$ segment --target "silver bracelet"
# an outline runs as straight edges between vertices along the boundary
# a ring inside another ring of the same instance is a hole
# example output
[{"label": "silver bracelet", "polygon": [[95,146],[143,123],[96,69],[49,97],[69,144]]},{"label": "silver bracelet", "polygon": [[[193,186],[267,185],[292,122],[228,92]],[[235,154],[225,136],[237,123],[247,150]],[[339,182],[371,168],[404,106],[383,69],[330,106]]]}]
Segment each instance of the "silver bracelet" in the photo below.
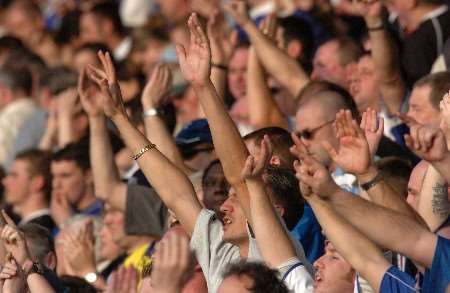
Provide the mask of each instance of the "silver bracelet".
[{"label": "silver bracelet", "polygon": [[142,148],[134,155],[131,157],[135,160],[138,160],[144,153],[156,147],[156,145],[152,143],[148,145],[147,145]]}]

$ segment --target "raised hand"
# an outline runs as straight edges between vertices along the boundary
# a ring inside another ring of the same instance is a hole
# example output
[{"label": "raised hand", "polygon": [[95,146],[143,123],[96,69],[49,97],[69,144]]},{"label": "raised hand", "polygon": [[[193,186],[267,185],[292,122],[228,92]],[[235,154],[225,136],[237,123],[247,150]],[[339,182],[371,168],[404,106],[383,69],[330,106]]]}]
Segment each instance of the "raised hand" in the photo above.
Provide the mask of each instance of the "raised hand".
[{"label": "raised hand", "polygon": [[306,198],[310,195],[315,194],[325,199],[330,197],[337,192],[339,188],[336,184],[331,177],[329,172],[324,166],[319,163],[313,158],[309,156],[305,156],[307,157],[300,158],[294,162],[294,168],[296,172],[296,176],[299,181],[300,188],[302,195]]},{"label": "raised hand", "polygon": [[270,39],[274,41],[276,40],[277,34],[278,25],[277,22],[277,18],[275,14],[272,13],[268,15],[261,21],[259,28],[262,33]]},{"label": "raised hand", "polygon": [[418,156],[423,159],[431,163],[443,160],[448,153],[446,141],[444,133],[440,129],[425,125],[415,124],[410,129],[410,134],[405,135],[405,142],[408,147]]},{"label": "raised hand", "polygon": [[335,124],[338,140],[339,138],[339,151],[335,150],[333,146],[329,142],[325,141],[323,142],[323,146],[333,161],[346,172],[358,175],[364,174],[367,171],[371,164],[371,159],[369,146],[362,130],[352,118],[350,110],[342,110],[336,114],[336,119]]},{"label": "raised hand", "polygon": [[223,13],[219,9],[215,9],[209,17],[207,24],[207,35],[210,42],[212,63],[217,64],[227,65],[236,44],[237,43],[232,42],[228,36],[225,27],[226,25]]},{"label": "raised hand", "polygon": [[189,246],[189,241],[186,236],[175,233],[170,233],[161,240],[155,253],[155,257],[152,274],[151,273],[152,287],[159,292],[179,292],[186,281],[190,271],[193,267],[192,255]]},{"label": "raised hand", "polygon": [[81,103],[84,110],[90,117],[96,117],[103,114],[102,102],[100,97],[98,88],[95,83],[94,83],[87,77],[86,68],[83,68],[81,71],[79,76],[77,89],[79,94]]},{"label": "raised hand", "polygon": [[85,275],[96,271],[95,256],[94,245],[93,228],[93,224],[92,220],[87,220],[82,226],[78,232],[68,230],[62,242],[64,249],[66,264],[69,267],[68,270],[78,277],[84,277]]},{"label": "raised hand", "polygon": [[181,45],[177,45],[177,53],[181,71],[185,79],[194,86],[201,86],[210,82],[211,62],[211,50],[209,45],[209,41],[203,29],[200,24],[196,14],[192,13],[188,21],[188,25],[190,33],[190,43],[188,51]]},{"label": "raised hand", "polygon": [[105,55],[101,50],[98,54],[99,59],[102,65],[102,69],[97,68],[91,65],[88,66],[87,71],[89,77],[97,86],[100,90],[101,94],[101,102],[103,109],[104,113],[109,117],[113,118],[118,115],[126,115],[125,109],[123,103],[122,97],[119,85],[116,76],[114,65],[112,61],[111,57],[108,52]]},{"label": "raised hand", "polygon": [[158,64],[154,69],[149,80],[146,85],[143,91],[141,99],[142,104],[144,109],[148,109],[161,106],[165,103],[170,91],[172,83],[172,76],[171,71],[168,65],[162,64]]},{"label": "raised hand", "polygon": [[125,269],[122,265],[120,268],[112,273],[107,288],[105,292],[108,293],[137,293],[137,273],[135,269],[131,267]]},{"label": "raised hand", "polygon": [[69,218],[72,216],[72,209],[70,204],[68,200],[65,195],[54,191],[52,193],[50,205],[50,212],[52,217],[58,226],[62,224]]},{"label": "raised hand", "polygon": [[266,134],[261,142],[261,151],[258,159],[251,155],[247,158],[246,162],[241,174],[241,177],[243,180],[262,179],[262,175],[269,165],[272,157],[272,145],[268,136]]},{"label": "raised hand", "polygon": [[378,147],[384,132],[384,119],[381,117],[378,119],[376,110],[369,108],[363,113],[360,126],[364,133],[369,146],[370,154],[371,158],[373,159],[378,149]]},{"label": "raised hand", "polygon": [[246,2],[247,1],[239,0],[230,0],[224,7],[225,11],[232,15],[235,20],[241,27],[245,26],[248,22],[251,22],[251,20],[248,13],[248,8]]},{"label": "raised hand", "polygon": [[11,254],[17,264],[22,267],[25,262],[30,258],[30,254],[26,242],[25,236],[23,232],[19,229],[11,218],[7,214],[3,209],[1,213],[6,223],[6,224],[2,229],[1,234],[1,238],[4,242],[5,247],[7,251]]}]

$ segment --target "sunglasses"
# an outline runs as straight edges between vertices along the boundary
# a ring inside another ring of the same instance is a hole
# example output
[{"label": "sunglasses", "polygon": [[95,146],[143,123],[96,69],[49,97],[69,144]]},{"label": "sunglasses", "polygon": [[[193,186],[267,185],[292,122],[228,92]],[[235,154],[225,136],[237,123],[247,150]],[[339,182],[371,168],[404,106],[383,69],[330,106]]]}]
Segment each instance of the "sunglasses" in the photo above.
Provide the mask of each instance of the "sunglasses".
[{"label": "sunglasses", "polygon": [[331,120],[331,121],[326,122],[312,129],[307,129],[297,132],[296,131],[297,136],[306,140],[311,140],[314,136],[314,134],[322,128],[329,124],[334,123],[335,120]]}]

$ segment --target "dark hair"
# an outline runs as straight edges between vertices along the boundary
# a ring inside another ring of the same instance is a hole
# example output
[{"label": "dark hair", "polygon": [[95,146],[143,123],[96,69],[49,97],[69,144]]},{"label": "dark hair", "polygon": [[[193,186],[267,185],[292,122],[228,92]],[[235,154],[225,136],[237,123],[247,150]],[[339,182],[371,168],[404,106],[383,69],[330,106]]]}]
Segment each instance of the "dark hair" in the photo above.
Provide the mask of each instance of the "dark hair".
[{"label": "dark hair", "polygon": [[241,261],[241,262],[229,265],[224,274],[223,277],[225,279],[229,277],[235,276],[240,278],[245,276],[249,278],[253,281],[251,287],[247,288],[250,292],[257,293],[265,293],[269,292],[274,293],[287,293],[288,291],[286,286],[277,276],[277,271],[271,269],[262,263],[252,262],[247,262]]},{"label": "dark hair", "polygon": [[430,102],[435,109],[439,110],[440,102],[445,94],[449,91],[450,87],[450,72],[439,72],[437,73],[429,74],[422,78],[417,81],[414,85],[414,87],[430,86],[431,90],[429,97]]},{"label": "dark hair", "polygon": [[97,291],[95,287],[94,287],[85,280],[81,278],[73,276],[71,276],[65,275],[59,278],[61,282],[64,287],[69,288],[69,292],[74,293],[96,293]]},{"label": "dark hair", "polygon": [[76,87],[77,85],[77,81],[78,77],[77,73],[70,68],[65,66],[59,66],[50,68],[41,76],[40,81],[40,87],[47,88],[52,95],[57,95],[65,90],[69,88]]},{"label": "dark hair", "polygon": [[89,142],[87,139],[76,143],[69,144],[62,149],[58,151],[54,154],[52,158],[52,162],[69,161],[74,161],[78,167],[85,171],[89,170],[91,167],[90,163],[89,150]]},{"label": "dark hair", "polygon": [[42,176],[44,180],[44,185],[43,189],[45,197],[48,202],[50,201],[51,192],[52,188],[52,179],[50,170],[51,154],[52,153],[41,150],[35,149],[31,149],[20,152],[16,155],[15,160],[22,160],[27,162],[28,170],[30,177],[38,176]]},{"label": "dark hair", "polygon": [[32,91],[32,77],[30,72],[27,68],[23,67],[15,67],[5,66],[0,69],[0,82],[9,88],[14,92],[22,91],[24,95],[30,96]]},{"label": "dark hair", "polygon": [[353,117],[357,120],[359,120],[360,116],[356,103],[353,98],[347,90],[340,86],[330,82],[326,81],[311,81],[301,90],[298,101],[297,110],[304,103],[311,99],[314,100],[315,96],[326,91],[335,93],[341,98],[340,101],[342,105],[342,109],[346,109],[351,111]]},{"label": "dark hair", "polygon": [[299,183],[292,169],[279,168],[271,166],[265,171],[264,180],[266,187],[271,191],[269,192],[274,204],[281,205],[284,209],[284,213],[282,217],[289,231],[292,230],[303,215],[304,207],[304,201],[299,188]]},{"label": "dark hair", "polygon": [[11,51],[8,57],[8,60],[4,63],[3,67],[16,68],[20,69],[24,68],[30,72],[31,74],[32,81],[36,83],[40,80],[39,79],[44,73],[47,68],[45,61],[38,55],[32,51],[26,48],[19,48],[19,49]]},{"label": "dark hair", "polygon": [[121,20],[119,13],[119,9],[117,4],[113,2],[103,2],[105,3],[100,3],[95,5],[91,8],[90,12],[96,15],[96,17],[102,18],[105,19],[109,19],[112,23],[114,29],[118,34],[122,35],[125,33],[125,29]]},{"label": "dark hair", "polygon": [[70,42],[79,36],[79,25],[81,13],[79,10],[74,10],[67,13],[62,17],[60,26],[55,36],[55,42],[59,44],[70,44]]},{"label": "dark hair", "polygon": [[311,62],[314,44],[314,39],[312,31],[310,25],[305,21],[295,16],[290,16],[286,17],[280,18],[278,20],[279,25],[283,28],[283,32],[284,38],[287,44],[292,41],[296,41],[300,42],[302,46],[302,50],[301,54],[297,60],[303,65],[311,67]]},{"label": "dark hair", "polygon": [[50,253],[55,253],[55,250],[53,238],[49,230],[43,226],[33,223],[29,223],[22,225],[20,225],[20,229],[25,235],[28,245],[31,254],[35,261],[39,261],[40,263],[44,263],[45,257]]},{"label": "dark hair", "polygon": [[96,42],[92,42],[94,43],[86,43],[79,47],[75,50],[75,54],[77,54],[83,51],[88,51],[97,56],[98,51],[108,52],[112,58],[112,52],[105,44]]},{"label": "dark hair", "polygon": [[408,190],[408,182],[412,171],[412,167],[411,163],[403,159],[396,157],[385,157],[375,162],[375,166],[379,169],[386,183],[400,195],[403,197],[406,197]]},{"label": "dark hair", "polygon": [[362,55],[364,51],[360,44],[353,39],[349,37],[340,37],[330,40],[333,41],[337,42],[338,48],[339,59],[339,63],[343,66],[350,64],[348,63],[356,62],[359,60]]},{"label": "dark hair", "polygon": [[16,50],[25,48],[23,42],[19,39],[15,37],[7,35],[6,36],[0,37],[0,53],[6,52],[10,52]]},{"label": "dark hair", "polygon": [[293,168],[293,162],[295,161],[295,157],[290,153],[290,147],[294,144],[291,137],[290,133],[285,129],[278,127],[266,127],[252,132],[244,136],[244,140],[253,140],[258,148],[265,135],[268,135],[271,141],[273,148],[273,155],[280,157],[280,167],[285,168]]}]

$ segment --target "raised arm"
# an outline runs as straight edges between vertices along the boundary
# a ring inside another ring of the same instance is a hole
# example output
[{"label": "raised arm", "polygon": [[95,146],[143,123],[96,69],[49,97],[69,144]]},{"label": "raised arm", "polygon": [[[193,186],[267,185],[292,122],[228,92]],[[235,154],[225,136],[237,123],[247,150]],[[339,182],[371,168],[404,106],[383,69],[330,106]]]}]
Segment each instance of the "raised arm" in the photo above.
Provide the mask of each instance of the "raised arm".
[{"label": "raised arm", "polygon": [[418,206],[418,212],[424,219],[431,230],[434,231],[442,225],[447,219],[450,213],[450,205],[448,199],[448,183],[450,179],[450,153],[448,150],[444,133],[439,129],[414,123],[411,127],[410,135],[405,136],[405,141],[408,147],[418,156],[430,163],[421,190]]},{"label": "raised arm", "polygon": [[310,188],[315,193],[331,204],[336,211],[343,217],[371,240],[382,247],[396,251],[408,257],[426,267],[430,268],[432,263],[437,241],[437,237],[426,228],[407,216],[374,204],[350,193],[341,190],[334,182],[325,168],[316,161],[304,154],[300,157],[305,165],[305,172],[299,174],[300,180]]},{"label": "raised arm", "polygon": [[80,110],[80,107],[76,90],[75,88],[70,88],[58,95],[57,100],[57,107],[58,115],[57,113],[58,131],[57,137],[58,143],[58,147],[63,147],[70,143],[74,142],[76,140],[74,131],[73,122],[77,114],[77,110]]},{"label": "raised arm", "polygon": [[167,65],[158,65],[153,71],[149,81],[147,83],[142,94],[141,100],[144,111],[144,119],[146,134],[147,138],[159,147],[164,156],[165,156],[187,175],[191,175],[192,171],[185,164],[178,148],[175,143],[173,137],[169,132],[162,118],[158,114],[158,110],[164,103],[170,91],[172,82],[172,77],[170,69]]},{"label": "raised arm", "polygon": [[99,57],[103,66],[103,70],[91,67],[89,77],[98,85],[101,90],[101,100],[104,112],[106,116],[110,117],[118,129],[126,145],[132,150],[139,165],[148,180],[167,207],[174,212],[188,233],[191,234],[194,228],[198,215],[201,210],[201,206],[196,196],[193,186],[183,171],[179,169],[168,159],[138,130],[133,126],[126,113],[124,108],[119,86],[116,77],[115,70],[110,57],[108,53],[104,54],[100,52]]},{"label": "raised arm", "polygon": [[192,14],[188,22],[191,38],[189,51],[180,45],[176,46],[181,70],[186,80],[191,83],[197,96],[200,100],[204,112],[209,123],[216,153],[221,162],[226,179],[235,190],[242,205],[248,220],[250,220],[250,214],[248,194],[247,188],[240,175],[245,163],[248,153],[245,145],[234,123],[228,113],[222,100],[218,95],[210,79],[210,70],[211,66],[210,62],[211,56],[208,39],[200,25],[196,15]]},{"label": "raised arm", "polygon": [[[334,162],[345,171],[356,175],[361,186],[366,189],[372,202],[376,204],[401,213],[422,223],[421,219],[402,197],[393,190],[391,186],[382,180],[376,167],[373,165],[372,158],[376,151],[377,146],[372,144],[376,143],[377,139],[371,137],[372,147],[370,147],[363,131],[352,118],[350,111],[340,111],[336,116],[336,125],[339,142],[339,151],[336,151],[329,143],[325,142],[324,146],[327,151]],[[373,114],[367,113],[365,118],[368,122],[374,119]],[[377,134],[380,135],[380,130]]]},{"label": "raised arm", "polygon": [[360,1],[353,4],[359,6],[360,14],[364,17],[368,30],[372,48],[371,52],[373,59],[375,76],[379,83],[382,96],[390,114],[392,115],[400,111],[406,89],[400,70],[399,64],[397,60],[395,44],[391,36],[388,31],[382,15],[382,10],[383,6],[381,1],[367,2]]},{"label": "raised arm", "polygon": [[117,167],[115,163],[111,144],[106,124],[106,118],[102,109],[102,102],[100,98],[100,94],[95,85],[86,77],[86,70],[81,70],[78,83],[78,90],[82,105],[88,116],[90,128],[90,153],[91,167],[93,175],[95,193],[96,197],[104,201],[113,207],[118,209],[124,211],[126,207],[126,184],[121,181]]},{"label": "raised arm", "polygon": [[250,199],[250,209],[253,226],[252,226],[259,248],[266,263],[271,267],[275,268],[281,265],[290,259],[296,257],[295,250],[280,219],[277,215],[273,205],[270,200],[266,192],[263,180],[264,172],[268,166],[272,155],[272,147],[268,137],[266,135],[261,142],[261,152],[257,161],[253,156],[249,156],[246,161],[244,169],[242,171],[242,176],[245,181],[249,191]]},{"label": "raised arm", "polygon": [[[249,106],[249,117],[251,125],[256,128],[262,128],[272,126],[276,126],[284,128],[288,128],[288,121],[279,108],[270,91],[266,77],[265,72],[257,55],[254,47],[250,48],[247,70],[247,97]],[[274,15],[269,15],[263,20],[261,30],[266,34],[273,39],[276,33],[276,19]]]},{"label": "raised arm", "polygon": [[323,229],[326,236],[333,244],[336,249],[364,279],[366,279],[375,292],[379,292],[381,282],[386,271],[390,266],[389,262],[385,259],[381,251],[377,246],[337,213],[328,202],[321,199],[315,194],[305,198],[313,209],[314,213]]},{"label": "raised arm", "polygon": [[245,1],[241,0],[232,0],[226,7],[226,9],[234,18],[239,25],[245,30],[249,37],[252,44],[255,49],[260,61],[269,74],[278,80],[279,83],[284,87],[295,97],[297,97],[301,90],[310,80],[308,75],[298,63],[297,61],[292,58],[279,48],[264,35],[251,20],[248,15]]}]

